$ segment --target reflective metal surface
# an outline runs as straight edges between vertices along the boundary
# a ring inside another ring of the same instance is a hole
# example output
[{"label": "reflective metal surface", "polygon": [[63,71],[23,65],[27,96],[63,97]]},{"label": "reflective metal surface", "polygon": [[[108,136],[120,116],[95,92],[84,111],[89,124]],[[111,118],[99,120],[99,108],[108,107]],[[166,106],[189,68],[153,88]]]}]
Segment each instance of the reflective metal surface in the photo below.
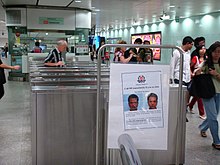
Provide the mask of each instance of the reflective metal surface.
[{"label": "reflective metal surface", "polygon": [[[33,164],[38,165],[46,165],[48,164],[55,165],[66,164],[64,165],[75,164],[86,164],[95,165],[96,140],[96,113],[97,79],[97,67],[93,64],[85,66],[79,63],[78,66],[52,67],[42,67],[39,65],[32,65],[30,68],[30,80],[32,95],[32,144],[32,152]],[[102,100],[101,107],[103,111],[99,115],[106,116],[108,100],[109,68],[104,68],[105,71],[102,72],[102,83],[101,90]],[[102,124],[101,129],[102,139],[104,139],[105,121],[105,117],[102,117]],[[104,154],[104,140],[99,148]]]},{"label": "reflective metal surface", "polygon": [[[32,88],[32,134],[32,144],[33,164],[40,165],[55,165],[86,164],[95,165],[95,152],[96,118],[96,89],[95,85],[91,88],[79,87],[80,88],[74,87],[38,87],[37,86]],[[106,101],[104,98],[104,89],[101,94],[103,96],[102,107],[103,108]]]}]

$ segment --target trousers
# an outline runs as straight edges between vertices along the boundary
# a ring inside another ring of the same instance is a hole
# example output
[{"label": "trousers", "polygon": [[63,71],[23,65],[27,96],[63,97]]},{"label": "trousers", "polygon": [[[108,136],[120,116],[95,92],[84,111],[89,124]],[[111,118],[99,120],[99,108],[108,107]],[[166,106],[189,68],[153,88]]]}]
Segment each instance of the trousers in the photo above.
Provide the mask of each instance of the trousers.
[{"label": "trousers", "polygon": [[220,93],[216,93],[215,96],[209,99],[202,99],[206,114],[207,117],[199,127],[201,131],[207,131],[208,127],[209,128],[213,139],[213,143],[216,144],[220,145],[219,132],[218,134],[219,128],[217,117],[219,113],[220,109]]}]

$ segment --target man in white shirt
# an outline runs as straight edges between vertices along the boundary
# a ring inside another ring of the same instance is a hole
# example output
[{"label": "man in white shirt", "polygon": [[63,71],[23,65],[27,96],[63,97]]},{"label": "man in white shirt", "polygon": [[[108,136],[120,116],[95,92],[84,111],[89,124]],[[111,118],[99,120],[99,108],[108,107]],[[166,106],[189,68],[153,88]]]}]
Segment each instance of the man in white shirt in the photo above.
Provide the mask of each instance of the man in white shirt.
[{"label": "man in white shirt", "polygon": [[[182,84],[186,86],[188,86],[189,83],[191,79],[191,75],[190,64],[191,59],[190,50],[192,49],[194,42],[193,38],[189,36],[187,36],[183,38],[182,45],[180,48],[183,52],[183,80]],[[175,85],[176,84],[179,84],[179,80],[180,66],[180,53],[176,48],[173,52],[173,55],[172,55],[170,67],[171,67],[171,73],[170,78],[172,84],[174,80]],[[188,104],[190,97],[189,93],[187,91],[186,96],[186,100],[187,104]],[[188,122],[188,120],[186,117],[186,122]]]},{"label": "man in white shirt", "polygon": [[[190,50],[191,50],[194,43],[194,41],[192,37],[188,36],[184,37],[184,38],[182,42],[182,46],[180,48],[183,52],[183,85],[187,86],[191,79],[190,62],[191,61]],[[175,49],[171,58],[171,63],[170,65],[171,69],[171,73],[170,78],[172,83],[174,81],[175,84],[179,84],[179,80],[180,66],[180,52],[176,49]]]}]

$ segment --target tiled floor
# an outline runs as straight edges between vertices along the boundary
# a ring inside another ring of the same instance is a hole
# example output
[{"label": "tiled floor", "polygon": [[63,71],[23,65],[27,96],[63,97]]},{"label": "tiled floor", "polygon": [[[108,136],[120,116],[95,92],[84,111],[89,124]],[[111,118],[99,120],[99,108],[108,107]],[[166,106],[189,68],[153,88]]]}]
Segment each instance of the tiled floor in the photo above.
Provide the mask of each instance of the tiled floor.
[{"label": "tiled floor", "polygon": [[[10,81],[5,84],[5,95],[0,101],[0,165],[31,165],[31,138],[30,109],[30,88],[29,83],[25,82],[15,82]],[[199,117],[197,113],[197,109],[195,109],[196,114],[187,114],[189,121],[186,125],[186,150],[185,165],[220,165],[220,151],[216,150],[211,147],[212,140],[211,137],[210,132],[207,132],[209,137],[205,138],[200,137],[199,133],[198,126],[202,121]]]},{"label": "tiled floor", "polygon": [[5,86],[5,95],[0,101],[0,165],[31,165],[31,135],[30,114],[30,100],[29,87],[29,83],[19,82],[8,82]]}]

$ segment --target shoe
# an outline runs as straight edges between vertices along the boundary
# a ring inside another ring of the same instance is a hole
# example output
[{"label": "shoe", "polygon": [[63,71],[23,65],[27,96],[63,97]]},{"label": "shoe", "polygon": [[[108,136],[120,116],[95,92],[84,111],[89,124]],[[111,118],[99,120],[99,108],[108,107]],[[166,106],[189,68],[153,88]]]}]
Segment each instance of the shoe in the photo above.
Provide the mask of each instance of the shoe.
[{"label": "shoe", "polygon": [[189,107],[189,111],[191,114],[195,114],[192,108]]},{"label": "shoe", "polygon": [[188,118],[186,118],[186,122],[189,122]]},{"label": "shoe", "polygon": [[200,133],[201,137],[207,137],[207,135],[205,131],[201,131]]},{"label": "shoe", "polygon": [[220,144],[216,144],[212,143],[213,148],[214,148],[218,150],[220,150]]},{"label": "shoe", "polygon": [[204,116],[198,116],[203,120],[207,119],[206,118],[205,114]]}]

